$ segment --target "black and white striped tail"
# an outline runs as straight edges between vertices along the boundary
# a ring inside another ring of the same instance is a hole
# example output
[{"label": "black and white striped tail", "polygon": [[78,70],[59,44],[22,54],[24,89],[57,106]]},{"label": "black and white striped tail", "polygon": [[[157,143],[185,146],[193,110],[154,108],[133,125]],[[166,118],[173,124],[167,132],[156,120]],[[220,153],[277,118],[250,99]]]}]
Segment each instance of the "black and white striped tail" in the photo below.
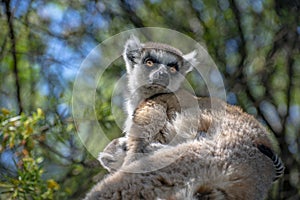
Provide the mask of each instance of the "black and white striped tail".
[{"label": "black and white striped tail", "polygon": [[259,150],[273,161],[273,165],[276,171],[276,174],[273,180],[274,181],[275,181],[281,177],[284,173],[285,168],[283,163],[282,161],[277,154],[276,154],[269,148],[264,145],[259,145],[257,146]]}]

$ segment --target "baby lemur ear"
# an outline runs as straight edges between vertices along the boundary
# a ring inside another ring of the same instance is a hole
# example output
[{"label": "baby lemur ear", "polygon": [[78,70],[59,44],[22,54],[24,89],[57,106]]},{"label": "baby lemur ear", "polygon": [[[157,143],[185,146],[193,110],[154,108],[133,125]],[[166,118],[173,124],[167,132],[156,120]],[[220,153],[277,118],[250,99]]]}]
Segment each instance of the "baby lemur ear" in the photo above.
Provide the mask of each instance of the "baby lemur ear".
[{"label": "baby lemur ear", "polygon": [[136,64],[140,58],[141,55],[142,43],[140,43],[139,39],[133,35],[131,35],[129,39],[127,41],[125,45],[124,51],[123,53],[123,57],[125,61],[128,74],[129,73],[130,73],[132,69],[134,64]]},{"label": "baby lemur ear", "polygon": [[193,70],[193,69],[199,62],[198,63],[196,56],[197,58],[197,50],[195,50],[187,54],[183,55],[184,60],[183,63],[183,70],[185,73],[186,74]]}]

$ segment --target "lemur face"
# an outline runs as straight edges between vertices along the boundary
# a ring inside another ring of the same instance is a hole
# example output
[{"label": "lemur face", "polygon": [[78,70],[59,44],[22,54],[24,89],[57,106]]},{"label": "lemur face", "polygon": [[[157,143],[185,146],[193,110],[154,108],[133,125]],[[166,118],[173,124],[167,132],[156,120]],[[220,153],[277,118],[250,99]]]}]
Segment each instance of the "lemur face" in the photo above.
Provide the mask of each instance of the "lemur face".
[{"label": "lemur face", "polygon": [[184,55],[177,49],[171,46],[165,44],[149,42],[150,43],[140,43],[137,38],[131,37],[127,42],[125,46],[124,59],[125,59],[130,89],[133,91],[138,88],[142,88],[150,93],[154,94],[166,92],[173,92],[178,90],[184,80],[185,76],[188,72],[192,70],[193,63],[189,63],[194,60],[195,53],[191,56],[186,57],[186,55]]}]

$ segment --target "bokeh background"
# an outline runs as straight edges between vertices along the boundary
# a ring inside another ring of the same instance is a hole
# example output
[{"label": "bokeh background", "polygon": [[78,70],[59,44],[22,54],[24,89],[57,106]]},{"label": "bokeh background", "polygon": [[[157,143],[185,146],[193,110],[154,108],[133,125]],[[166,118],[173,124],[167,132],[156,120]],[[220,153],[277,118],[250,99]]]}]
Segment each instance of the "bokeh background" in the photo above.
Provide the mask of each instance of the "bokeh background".
[{"label": "bokeh background", "polygon": [[[286,166],[285,176],[274,184],[267,199],[300,199],[300,24],[300,0],[189,0],[185,1],[141,0],[109,0],[97,1],[75,0],[68,1],[22,0],[0,0],[0,173],[0,199],[81,199],[88,190],[107,173],[94,158],[85,149],[78,136],[72,118],[72,109],[71,105],[73,85],[80,65],[89,52],[101,42],[122,31],[143,27],[161,27],[176,30],[189,36],[205,46],[221,72],[226,89],[228,103],[241,106],[245,111],[255,116],[275,137],[278,142],[278,152]],[[125,66],[120,58],[109,69],[97,90],[97,99],[95,107],[99,124],[110,133],[108,137],[113,138],[118,137],[122,134],[111,109],[111,98],[115,79],[120,78],[125,72]],[[119,117],[123,115],[121,102],[112,102],[118,107],[114,111]],[[190,75],[189,79],[194,88],[199,88],[195,76]],[[201,89],[196,90],[197,95],[206,95]]]}]

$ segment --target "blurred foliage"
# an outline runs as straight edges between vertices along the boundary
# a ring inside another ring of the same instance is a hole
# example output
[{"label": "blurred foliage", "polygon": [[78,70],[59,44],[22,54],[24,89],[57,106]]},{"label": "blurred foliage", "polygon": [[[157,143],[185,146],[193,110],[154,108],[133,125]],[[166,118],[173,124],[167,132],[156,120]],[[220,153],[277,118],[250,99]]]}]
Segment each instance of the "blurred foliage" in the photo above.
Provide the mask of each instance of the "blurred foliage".
[{"label": "blurred foliage", "polygon": [[[0,136],[1,140],[0,165],[1,178],[0,198],[26,199],[80,199],[94,183],[102,178],[105,172],[94,158],[86,152],[77,135],[71,116],[72,86],[81,63],[91,50],[102,41],[118,33],[132,28],[150,26],[169,28],[184,33],[204,45],[216,63],[223,76],[227,92],[227,102],[241,106],[246,111],[256,116],[275,136],[279,145],[278,151],[286,165],[285,176],[274,185],[268,199],[300,199],[300,57],[299,53],[300,41],[300,2],[292,0],[219,0],[213,1],[207,0],[167,1],[155,0],[113,0],[89,1],[1,0],[0,5],[0,108],[3,108],[0,120]],[[121,136],[121,131],[114,116],[122,118],[124,114],[118,98],[112,99],[115,81],[124,74],[124,63],[116,61],[97,88],[97,101],[95,105],[97,118],[103,128],[110,131],[109,139]],[[198,95],[206,94],[196,75],[191,74],[189,78]]]},{"label": "blurred foliage", "polygon": [[[60,188],[58,184],[54,179],[42,180],[43,169],[39,165],[43,159],[34,149],[37,141],[45,141],[45,135],[37,133],[42,124],[44,117],[41,109],[39,109],[31,116],[27,116],[23,114],[19,116],[11,117],[11,113],[7,109],[2,109],[2,113],[0,115],[1,144],[0,149],[0,153],[2,153],[2,159],[1,162],[4,162],[0,169],[0,175],[1,179],[0,184],[0,192],[2,196],[8,199],[53,199],[53,193]],[[10,158],[4,159],[3,156],[13,151]],[[11,159],[10,162],[6,160]]]}]

